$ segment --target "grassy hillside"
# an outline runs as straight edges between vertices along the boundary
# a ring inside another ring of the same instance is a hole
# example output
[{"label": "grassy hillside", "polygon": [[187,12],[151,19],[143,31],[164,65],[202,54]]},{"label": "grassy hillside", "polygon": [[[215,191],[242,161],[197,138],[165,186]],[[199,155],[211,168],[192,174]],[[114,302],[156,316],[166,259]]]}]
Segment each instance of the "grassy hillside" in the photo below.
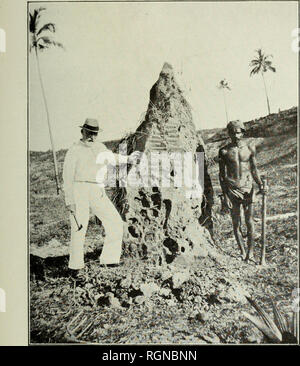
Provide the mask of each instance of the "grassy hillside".
[{"label": "grassy hillside", "polygon": [[[293,108],[283,111],[279,114],[271,114],[271,115],[250,121],[244,123],[246,130],[245,137],[251,139],[255,139],[255,143],[258,149],[263,149],[264,146],[278,140],[280,143],[281,135],[283,141],[289,136],[297,136],[297,108],[293,106]],[[210,134],[204,134],[204,141],[206,145],[206,150],[208,157],[211,162],[216,162],[219,148],[229,142],[229,137],[226,129],[212,129]]]},{"label": "grassy hillside", "polygon": [[205,142],[209,140],[211,138],[219,133],[225,129],[219,128],[213,128],[211,129],[207,129],[199,130],[204,141]]},{"label": "grassy hillside", "polygon": [[[273,136],[284,135],[288,133],[296,133],[297,127],[297,107],[294,107],[287,110],[282,111],[279,113],[274,113],[267,116],[263,117],[250,121],[244,122],[247,137],[268,137]],[[207,131],[211,131],[210,135],[213,135],[208,138],[203,137],[206,144],[217,142],[228,138],[227,134],[226,129],[213,129]],[[215,132],[214,134],[211,133]]]},{"label": "grassy hillside", "polygon": [[[33,253],[43,255],[43,249],[52,241],[53,257],[40,260],[45,269],[44,278],[38,276],[39,268],[36,261],[30,287],[31,313],[31,341],[49,343],[73,341],[67,331],[67,326],[80,310],[93,324],[78,341],[88,342],[126,344],[148,344],[263,343],[262,334],[243,316],[242,310],[254,314],[244,297],[246,293],[256,300],[268,313],[272,313],[270,297],[278,304],[281,312],[287,316],[291,316],[292,290],[297,287],[298,270],[297,261],[297,164],[296,110],[283,112],[286,120],[277,115],[247,123],[250,138],[255,139],[258,153],[257,158],[260,172],[267,176],[270,189],[267,202],[267,231],[266,268],[252,262],[248,264],[241,261],[233,236],[230,216],[220,214],[218,167],[214,162],[209,168],[215,192],[215,204],[213,208],[215,231],[214,248],[201,258],[187,264],[178,264],[189,268],[189,275],[179,289],[174,288],[168,278],[169,268],[161,268],[155,264],[130,257],[123,257],[123,265],[118,268],[100,268],[97,260],[103,241],[103,229],[91,219],[87,235],[88,254],[86,260],[87,284],[74,290],[65,275],[70,228],[62,197],[56,196],[51,152],[30,154],[30,246]],[[207,141],[207,152],[212,162],[220,146],[227,141],[215,141],[225,137],[224,131],[212,131],[203,136],[215,135]],[[261,197],[258,195],[254,206],[256,233],[255,257],[257,263],[260,251],[261,216]],[[147,298],[141,290],[141,284],[155,287],[153,283],[160,289]],[[61,173],[65,150],[58,153],[59,169]]]}]

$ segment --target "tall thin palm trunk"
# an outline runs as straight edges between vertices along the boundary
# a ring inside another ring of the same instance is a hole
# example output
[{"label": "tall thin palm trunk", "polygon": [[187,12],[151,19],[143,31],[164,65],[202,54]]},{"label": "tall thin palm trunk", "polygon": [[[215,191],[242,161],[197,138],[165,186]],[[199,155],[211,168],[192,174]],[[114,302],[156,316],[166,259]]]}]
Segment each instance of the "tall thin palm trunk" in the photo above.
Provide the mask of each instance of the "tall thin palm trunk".
[{"label": "tall thin palm trunk", "polygon": [[226,100],[225,95],[225,91],[223,88],[223,94],[225,108],[226,118],[227,125],[228,123],[228,114]]},{"label": "tall thin palm trunk", "polygon": [[58,174],[58,168],[56,154],[52,132],[51,127],[49,114],[47,102],[44,87],[42,78],[41,73],[39,59],[38,55],[37,48],[35,48],[35,51],[38,69],[39,78],[41,86],[44,103],[46,112],[48,126],[49,130],[50,140],[52,148],[53,157],[54,163],[55,177],[56,183],[57,193],[59,196],[60,188]]},{"label": "tall thin palm trunk", "polygon": [[270,115],[270,108],[269,99],[268,97],[266,85],[263,73],[262,71],[261,73],[264,85],[265,92],[267,101],[268,114]]},{"label": "tall thin palm trunk", "polygon": [[266,84],[264,77],[264,73],[268,71],[276,72],[276,68],[272,65],[272,61],[269,59],[273,56],[264,54],[261,49],[257,49],[259,50],[256,50],[257,54],[257,57],[250,61],[250,67],[252,67],[250,74],[250,78],[253,75],[261,73],[264,85],[265,92],[266,96],[268,112],[268,115],[270,115],[270,106],[268,94]]}]

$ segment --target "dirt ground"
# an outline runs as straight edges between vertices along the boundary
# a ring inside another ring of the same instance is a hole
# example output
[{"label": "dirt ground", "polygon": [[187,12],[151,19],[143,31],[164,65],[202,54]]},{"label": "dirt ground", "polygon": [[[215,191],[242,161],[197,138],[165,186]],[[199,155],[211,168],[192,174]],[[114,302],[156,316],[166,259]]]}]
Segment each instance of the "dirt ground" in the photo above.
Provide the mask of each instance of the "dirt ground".
[{"label": "dirt ground", "polygon": [[[167,266],[162,268],[156,264],[131,257],[122,257],[122,266],[115,268],[100,268],[98,258],[102,243],[100,239],[103,232],[100,226],[91,221],[87,236],[87,245],[92,248],[86,259],[86,283],[75,288],[66,275],[67,258],[64,254],[69,240],[69,225],[62,199],[55,195],[55,186],[51,180],[51,155],[46,153],[33,156],[31,162],[30,213],[30,246],[39,248],[55,238],[62,246],[58,251],[58,256],[47,262],[44,277],[32,272],[39,272],[32,269],[30,284],[30,315],[31,343],[58,343],[81,342],[107,344],[204,344],[208,343],[239,344],[264,343],[263,335],[244,317],[243,312],[255,314],[244,295],[254,299],[272,316],[271,298],[278,305],[280,312],[289,318],[292,313],[292,290],[298,287],[297,198],[297,142],[294,134],[258,139],[258,166],[261,173],[267,175],[270,189],[267,204],[267,216],[272,218],[267,222],[266,267],[258,265],[260,249],[261,219],[261,197],[257,196],[255,204],[255,221],[256,231],[255,262],[247,264],[241,260],[233,235],[230,216],[220,214],[218,167],[213,163],[209,169],[215,191],[215,204],[213,210],[215,233],[215,243],[212,251],[188,264],[178,264],[182,269],[182,283],[176,287],[170,276],[173,269]],[[63,161],[63,155],[59,155],[60,168]],[[214,155],[214,148],[210,146],[209,154]],[[289,212],[294,215],[276,217]],[[82,322],[81,327],[73,328]]]}]

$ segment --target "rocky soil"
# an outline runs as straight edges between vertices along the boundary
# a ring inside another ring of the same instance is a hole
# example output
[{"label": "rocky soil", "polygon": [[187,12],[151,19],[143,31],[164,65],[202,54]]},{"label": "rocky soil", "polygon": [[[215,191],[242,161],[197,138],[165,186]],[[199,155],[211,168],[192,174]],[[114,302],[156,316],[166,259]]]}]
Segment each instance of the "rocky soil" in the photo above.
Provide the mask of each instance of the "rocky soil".
[{"label": "rocky soil", "polygon": [[[86,254],[85,283],[75,285],[67,276],[68,247],[70,228],[62,197],[56,196],[52,169],[51,152],[30,154],[30,326],[32,343],[72,343],[76,342],[110,344],[228,344],[261,343],[265,341],[262,335],[243,315],[243,311],[254,314],[245,296],[253,298],[271,315],[271,297],[286,317],[290,318],[292,313],[292,290],[298,287],[297,226],[297,148],[295,128],[286,128],[283,133],[257,138],[259,170],[268,176],[270,191],[268,198],[267,216],[274,217],[267,223],[267,267],[258,266],[260,247],[260,196],[255,203],[255,216],[256,234],[255,261],[247,264],[241,260],[233,236],[230,217],[220,213],[218,170],[215,158],[220,142],[212,142],[206,146],[208,171],[214,190],[214,204],[208,214],[214,225],[213,239],[199,219],[204,208],[200,201],[179,196],[175,187],[163,189],[155,187],[107,190],[108,194],[119,209],[124,221],[124,244],[120,267],[100,267],[98,259],[102,249],[104,231],[101,225],[91,216],[86,241]],[[146,139],[140,141],[140,150],[146,154],[156,148],[169,151],[174,148],[172,139],[179,139],[182,150],[192,141],[190,148],[194,153],[199,143],[186,105],[167,65],[150,93],[150,101],[145,119],[138,130],[139,134],[147,130]],[[178,113],[184,114],[186,129],[169,133],[179,119]],[[60,175],[65,152],[61,151],[58,155]],[[133,149],[134,137],[129,137],[128,144]],[[286,126],[283,119],[280,126]],[[275,216],[290,213],[294,215]],[[164,114],[159,114],[164,107]]]}]

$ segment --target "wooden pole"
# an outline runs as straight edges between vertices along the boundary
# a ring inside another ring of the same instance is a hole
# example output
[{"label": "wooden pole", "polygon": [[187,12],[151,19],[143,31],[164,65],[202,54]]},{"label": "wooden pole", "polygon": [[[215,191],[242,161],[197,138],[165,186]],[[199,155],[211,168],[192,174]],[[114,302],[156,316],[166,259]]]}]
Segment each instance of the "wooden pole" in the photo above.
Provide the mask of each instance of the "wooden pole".
[{"label": "wooden pole", "polygon": [[[262,193],[262,232],[261,239],[262,243],[261,252],[260,265],[264,265],[266,264],[265,260],[265,256],[266,236],[266,209],[267,205],[266,194],[267,193]],[[267,181],[266,177],[262,177],[262,183],[264,191],[265,192],[266,192],[267,188]]]}]

